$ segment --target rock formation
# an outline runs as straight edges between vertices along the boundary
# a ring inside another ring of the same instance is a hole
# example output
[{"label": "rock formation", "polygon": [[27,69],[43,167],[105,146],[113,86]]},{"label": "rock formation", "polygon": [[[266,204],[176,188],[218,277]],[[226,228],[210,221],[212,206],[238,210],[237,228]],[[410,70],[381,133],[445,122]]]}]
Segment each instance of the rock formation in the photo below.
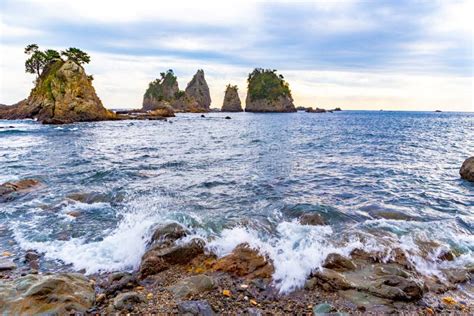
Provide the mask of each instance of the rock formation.
[{"label": "rock formation", "polygon": [[165,102],[170,102],[174,100],[179,92],[177,78],[171,69],[165,73],[161,73],[161,78],[150,82],[149,86],[144,95],[143,101],[143,105],[142,109],[147,111],[150,110],[154,110],[162,108]]},{"label": "rock formation", "polygon": [[248,90],[246,100],[245,112],[296,112],[288,83],[284,80],[282,75],[277,75],[276,70],[266,70],[257,68],[248,76]]},{"label": "rock formation", "polygon": [[462,178],[469,181],[474,182],[474,156],[465,160],[460,169],[460,174],[461,178]]},{"label": "rock formation", "polygon": [[209,88],[205,79],[204,75],[204,71],[201,69],[196,72],[196,73],[188,84],[185,91],[186,95],[193,97],[197,101],[199,108],[207,112],[210,108],[211,100],[210,95]]},{"label": "rock formation", "polygon": [[236,85],[233,86],[229,84],[226,89],[223,104],[221,111],[224,112],[241,112],[243,111],[240,98],[238,94],[238,89]]},{"label": "rock formation", "polygon": [[97,96],[92,84],[92,77],[86,75],[83,67],[71,60],[65,61],[60,59],[56,59],[46,66],[36,83],[28,98],[12,106],[4,107],[0,107],[0,119],[21,119],[32,118],[47,124],[61,124],[85,121],[96,121],[114,119],[116,114],[104,108],[101,101]]}]

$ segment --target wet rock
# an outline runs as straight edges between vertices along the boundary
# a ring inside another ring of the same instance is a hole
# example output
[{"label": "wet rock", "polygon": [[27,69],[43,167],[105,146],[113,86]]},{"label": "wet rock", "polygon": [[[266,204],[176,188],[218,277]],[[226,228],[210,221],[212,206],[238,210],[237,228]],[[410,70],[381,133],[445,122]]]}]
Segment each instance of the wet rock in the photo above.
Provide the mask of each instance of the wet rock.
[{"label": "wet rock", "polygon": [[323,304],[319,304],[313,307],[313,315],[323,315],[328,313],[335,312],[336,310],[331,304],[325,303],[321,303]]},{"label": "wet rock", "polygon": [[378,297],[366,292],[350,289],[352,290],[338,291],[339,295],[355,304],[359,310],[375,313],[387,314],[392,313],[396,311],[391,305],[391,301],[383,298]]},{"label": "wet rock", "polygon": [[231,119],[231,117],[227,116],[226,115],[225,119]]},{"label": "wet rock", "polygon": [[347,280],[344,275],[336,271],[327,268],[323,268],[313,273],[315,279],[315,283],[321,287],[326,290],[344,290],[354,288],[354,284]]},{"label": "wet rock", "polygon": [[324,109],[322,108],[315,107],[317,108],[313,109],[312,107],[307,107],[305,111],[308,113],[325,113],[328,111]]},{"label": "wet rock", "polygon": [[120,310],[124,309],[128,310],[132,310],[134,305],[144,302],[145,302],[145,297],[142,295],[136,292],[127,292],[125,293],[121,293],[116,296],[113,301],[113,305],[115,309]]},{"label": "wet rock", "polygon": [[300,218],[300,223],[303,225],[311,225],[315,226],[320,225],[326,225],[326,223],[324,219],[320,214],[316,213],[305,213],[307,214],[303,214]]},{"label": "wet rock", "polygon": [[466,270],[462,269],[447,269],[442,271],[446,276],[448,280],[452,283],[463,283],[471,279],[470,273]]},{"label": "wet rock", "polygon": [[114,295],[119,292],[125,290],[129,289],[133,289],[138,284],[137,280],[135,276],[129,273],[123,272],[118,272],[110,275],[106,283],[101,285],[105,288],[105,295]]},{"label": "wet rock", "polygon": [[178,244],[168,245],[156,244],[143,255],[140,270],[140,277],[145,278],[150,275],[156,274],[169,268],[170,266],[178,264],[185,264],[189,262],[198,255],[203,253],[204,243],[201,239],[196,238],[185,244]]},{"label": "wet rock", "polygon": [[215,314],[212,308],[207,301],[203,300],[199,300],[201,301],[188,301],[180,302],[177,307],[180,315],[193,316],[211,316],[215,315]]},{"label": "wet rock", "polygon": [[455,256],[453,252],[449,250],[442,250],[438,256],[438,259],[442,261],[453,261],[455,258]]},{"label": "wet rock", "polygon": [[174,296],[178,298],[182,298],[186,297],[191,294],[197,294],[208,291],[212,290],[215,286],[215,282],[214,282],[213,278],[205,275],[195,275],[197,276],[192,276],[184,279],[180,281],[176,284],[168,288],[172,293],[173,291]]},{"label": "wet rock", "polygon": [[353,259],[354,259],[371,262],[377,262],[378,260],[377,255],[364,251],[366,250],[359,249],[355,249],[350,253],[350,257]]},{"label": "wet rock", "polygon": [[462,165],[459,172],[462,179],[464,179],[468,181],[474,182],[474,157],[469,157],[471,158],[466,159]]},{"label": "wet rock", "polygon": [[230,85],[227,85],[223,102],[223,105],[221,109],[222,112],[241,112],[243,111],[240,98],[238,94],[238,88],[235,84],[234,86],[229,84]]},{"label": "wet rock", "polygon": [[238,276],[245,276],[249,278],[270,278],[274,270],[272,264],[255,250],[250,248],[247,244],[242,244],[237,246],[232,253],[216,261],[213,266],[213,269],[217,271],[223,271]]},{"label": "wet rock", "polygon": [[334,270],[340,272],[352,270],[356,269],[356,265],[348,258],[336,253],[332,253],[327,256],[327,257],[323,265],[324,268],[326,268]]},{"label": "wet rock", "polygon": [[171,223],[166,225],[157,227],[154,232],[151,239],[150,243],[152,244],[169,242],[173,242],[187,235],[188,231],[184,227],[177,223]]},{"label": "wet rock", "polygon": [[40,185],[40,181],[33,179],[24,179],[19,181],[11,182],[7,182],[0,185],[0,203],[9,201],[14,199],[21,194],[28,193],[36,187]]},{"label": "wet rock", "polygon": [[79,211],[72,211],[65,213],[69,216],[76,218],[80,216],[81,214],[81,212]]},{"label": "wet rock", "polygon": [[17,266],[13,261],[13,260],[5,258],[0,258],[0,271],[4,271],[13,270],[17,268]]},{"label": "wet rock", "polygon": [[56,314],[61,315],[70,314],[76,312],[83,313],[93,306],[95,294],[94,290],[89,280],[80,274],[70,273],[66,274],[44,275],[29,275],[12,280],[6,281],[2,281],[0,288],[0,314],[11,315]]},{"label": "wet rock", "polygon": [[375,295],[393,300],[412,301],[420,299],[423,295],[423,285],[419,282],[413,279],[410,279],[395,275],[390,275],[379,278],[368,287],[367,290]]},{"label": "wet rock", "polygon": [[39,254],[32,250],[28,250],[30,251],[27,251],[24,258],[24,262],[28,264],[29,265],[31,269],[38,270],[39,268]]},{"label": "wet rock", "polygon": [[78,193],[80,192],[76,193],[73,193],[67,196],[67,198],[83,203],[89,204],[98,203],[107,203],[111,201],[110,197],[106,194],[105,194],[98,192]]}]

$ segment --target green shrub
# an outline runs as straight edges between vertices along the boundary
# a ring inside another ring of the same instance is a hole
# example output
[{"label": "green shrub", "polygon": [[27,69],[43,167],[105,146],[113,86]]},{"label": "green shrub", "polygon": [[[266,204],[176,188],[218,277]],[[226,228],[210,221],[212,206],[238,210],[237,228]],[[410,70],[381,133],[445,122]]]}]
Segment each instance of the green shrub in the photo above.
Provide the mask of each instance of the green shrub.
[{"label": "green shrub", "polygon": [[277,75],[276,70],[257,68],[255,68],[252,73],[250,73],[247,80],[248,82],[248,92],[251,100],[266,99],[274,100],[282,96],[286,96],[291,97],[291,92],[288,83],[284,79],[282,75]]}]

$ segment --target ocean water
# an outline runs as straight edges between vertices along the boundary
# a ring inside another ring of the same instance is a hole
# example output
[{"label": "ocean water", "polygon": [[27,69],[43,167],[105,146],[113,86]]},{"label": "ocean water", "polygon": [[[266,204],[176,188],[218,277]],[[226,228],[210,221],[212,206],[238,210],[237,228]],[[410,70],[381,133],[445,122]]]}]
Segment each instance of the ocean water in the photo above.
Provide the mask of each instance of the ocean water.
[{"label": "ocean water", "polygon": [[[474,113],[460,113],[344,111],[331,114],[296,113],[292,114],[231,114],[232,120],[224,120],[225,113],[211,113],[202,118],[196,114],[181,114],[168,121],[130,121],[83,123],[60,126],[45,126],[33,121],[0,121],[0,179],[0,183],[33,177],[43,183],[38,189],[13,201],[0,204],[0,250],[13,252],[20,267],[25,250],[34,249],[44,253],[41,270],[83,270],[88,273],[137,269],[154,225],[178,221],[207,242],[207,249],[222,257],[240,243],[246,242],[271,258],[275,266],[274,281],[283,293],[301,287],[311,270],[320,267],[328,253],[348,254],[355,248],[384,252],[389,257],[393,248],[402,248],[421,273],[437,275],[442,268],[462,267],[474,263],[474,184],[460,179],[459,169],[463,161],[474,154]],[[298,216],[313,212],[324,214],[330,226],[305,226],[298,223]],[[458,255],[454,262],[440,262],[434,258],[444,249],[450,249]],[[77,193],[94,195],[88,200],[78,202],[72,198]],[[423,255],[424,241],[434,241],[438,244]],[[381,214],[396,214],[396,219],[385,219]],[[73,211],[81,213],[76,218],[67,214]]]}]

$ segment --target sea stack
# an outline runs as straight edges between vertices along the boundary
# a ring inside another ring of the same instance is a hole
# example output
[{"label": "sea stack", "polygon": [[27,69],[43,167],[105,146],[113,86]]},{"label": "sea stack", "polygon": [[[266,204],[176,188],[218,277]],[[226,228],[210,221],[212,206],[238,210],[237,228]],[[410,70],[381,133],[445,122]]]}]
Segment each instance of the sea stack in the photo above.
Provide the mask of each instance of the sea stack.
[{"label": "sea stack", "polygon": [[465,160],[460,169],[460,174],[461,178],[467,180],[471,182],[474,182],[474,156]]},{"label": "sea stack", "polygon": [[232,85],[228,84],[225,93],[223,104],[221,111],[222,112],[242,112],[243,110],[241,105],[241,101],[238,92],[238,88],[236,85]]},{"label": "sea stack", "polygon": [[256,68],[253,72],[249,74],[248,81],[248,90],[246,100],[245,112],[296,112],[288,83],[284,79],[282,75],[278,75],[275,70]]},{"label": "sea stack", "polygon": [[202,69],[199,69],[188,84],[185,90],[186,95],[195,99],[197,103],[200,110],[208,112],[210,109],[211,99],[208,85],[205,79],[204,72]]},{"label": "sea stack", "polygon": [[92,85],[92,77],[86,74],[84,68],[73,60],[69,60],[65,61],[59,58],[50,62],[44,69],[37,81],[28,98],[14,105],[0,108],[0,119],[24,119],[29,118],[36,119],[45,124],[62,124],[85,121],[96,121],[114,119],[116,114],[105,109],[97,95]]},{"label": "sea stack", "polygon": [[177,78],[171,69],[165,73],[161,73],[161,78],[155,80],[149,83],[149,86],[144,95],[143,101],[143,105],[142,109],[146,111],[153,111],[161,108],[165,105],[174,100],[179,91]]}]

